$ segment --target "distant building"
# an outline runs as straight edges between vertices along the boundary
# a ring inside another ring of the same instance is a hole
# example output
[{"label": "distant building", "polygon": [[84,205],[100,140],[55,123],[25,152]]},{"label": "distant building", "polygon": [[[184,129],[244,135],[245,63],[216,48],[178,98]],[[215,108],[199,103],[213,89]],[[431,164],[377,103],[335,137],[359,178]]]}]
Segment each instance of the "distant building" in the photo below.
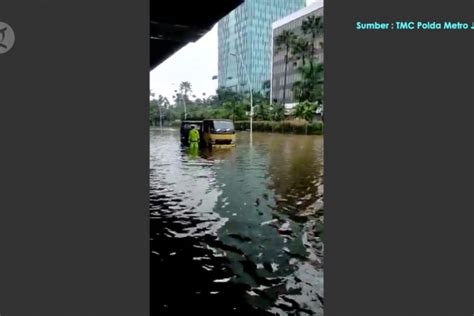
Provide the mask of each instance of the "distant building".
[{"label": "distant building", "polygon": [[218,88],[226,87],[236,91],[249,91],[248,80],[241,62],[245,64],[253,90],[263,92],[263,86],[265,82],[271,79],[271,67],[272,23],[281,18],[304,7],[306,0],[247,0],[221,20],[218,24]]},{"label": "distant building", "polygon": [[[293,83],[300,80],[299,75],[296,70],[302,61],[297,59],[293,59],[288,63],[285,102],[283,102],[284,79],[285,67],[285,51],[277,51],[276,46],[276,37],[285,30],[290,30],[300,37],[304,36],[301,30],[302,23],[307,17],[312,15],[317,16],[323,16],[323,1],[318,1],[310,5],[279,20],[272,24],[272,36],[273,40],[272,47],[271,96],[271,100],[293,106],[296,102],[293,95],[292,88]],[[323,35],[319,35],[315,40],[316,62],[323,63]],[[306,39],[311,40],[310,36]]]}]

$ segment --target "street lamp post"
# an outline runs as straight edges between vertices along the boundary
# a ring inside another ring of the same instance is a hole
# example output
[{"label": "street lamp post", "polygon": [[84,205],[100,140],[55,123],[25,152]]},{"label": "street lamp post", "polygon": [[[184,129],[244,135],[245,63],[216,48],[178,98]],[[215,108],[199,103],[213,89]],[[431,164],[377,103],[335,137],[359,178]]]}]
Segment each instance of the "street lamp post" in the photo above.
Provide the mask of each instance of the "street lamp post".
[{"label": "street lamp post", "polygon": [[[250,141],[252,144],[253,134],[253,96],[252,87],[249,74],[247,70],[247,69],[246,65],[245,65],[241,54],[239,53],[238,55],[245,73],[245,75],[246,75],[249,87],[250,99]],[[237,57],[235,53],[230,53],[231,56]]]}]

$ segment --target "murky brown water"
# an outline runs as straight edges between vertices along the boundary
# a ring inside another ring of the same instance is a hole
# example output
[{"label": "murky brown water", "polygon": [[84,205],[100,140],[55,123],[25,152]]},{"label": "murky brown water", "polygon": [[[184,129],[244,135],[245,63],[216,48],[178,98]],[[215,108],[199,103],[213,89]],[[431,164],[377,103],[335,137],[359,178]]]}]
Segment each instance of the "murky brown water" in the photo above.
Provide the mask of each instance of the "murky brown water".
[{"label": "murky brown water", "polygon": [[152,129],[150,133],[150,205],[151,227],[151,298],[153,315],[173,314],[180,315],[186,310],[193,309],[197,314],[216,313],[242,315],[323,315],[323,249],[322,236],[323,218],[322,211],[316,211],[320,202],[323,165],[323,137],[313,136],[254,133],[252,147],[249,143],[248,133],[242,132],[237,134],[237,146],[233,149],[208,151],[202,150],[198,156],[188,154],[179,141],[179,131]]}]

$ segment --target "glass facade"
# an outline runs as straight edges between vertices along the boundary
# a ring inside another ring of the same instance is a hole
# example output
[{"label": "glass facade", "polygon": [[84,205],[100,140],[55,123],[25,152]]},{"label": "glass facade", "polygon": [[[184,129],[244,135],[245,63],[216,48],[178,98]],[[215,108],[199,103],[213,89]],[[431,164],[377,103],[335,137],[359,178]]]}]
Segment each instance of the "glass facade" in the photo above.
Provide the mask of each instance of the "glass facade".
[{"label": "glass facade", "polygon": [[230,13],[219,22],[218,27],[218,86],[231,88],[236,91],[248,91],[249,78],[254,91],[262,91],[262,86],[265,81],[270,80],[272,57],[271,49],[272,43],[272,23],[279,19],[305,7],[305,0],[246,0],[244,3]]}]

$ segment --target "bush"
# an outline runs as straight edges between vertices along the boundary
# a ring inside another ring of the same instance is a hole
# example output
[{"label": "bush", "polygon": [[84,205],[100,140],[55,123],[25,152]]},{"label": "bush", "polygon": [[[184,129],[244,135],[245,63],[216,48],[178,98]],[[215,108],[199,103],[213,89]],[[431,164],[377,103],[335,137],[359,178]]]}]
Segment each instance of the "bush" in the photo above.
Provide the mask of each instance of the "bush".
[{"label": "bush", "polygon": [[[275,122],[277,121],[253,121],[253,130],[259,132],[273,132],[288,133],[297,134],[320,135],[323,133],[323,122],[309,123],[304,120],[300,120],[290,120]],[[236,121],[234,124],[236,130],[250,130],[250,121]]]},{"label": "bush", "polygon": [[308,127],[308,134],[319,135],[323,134],[323,132],[324,124],[321,122],[314,122],[316,123],[309,124]]}]

